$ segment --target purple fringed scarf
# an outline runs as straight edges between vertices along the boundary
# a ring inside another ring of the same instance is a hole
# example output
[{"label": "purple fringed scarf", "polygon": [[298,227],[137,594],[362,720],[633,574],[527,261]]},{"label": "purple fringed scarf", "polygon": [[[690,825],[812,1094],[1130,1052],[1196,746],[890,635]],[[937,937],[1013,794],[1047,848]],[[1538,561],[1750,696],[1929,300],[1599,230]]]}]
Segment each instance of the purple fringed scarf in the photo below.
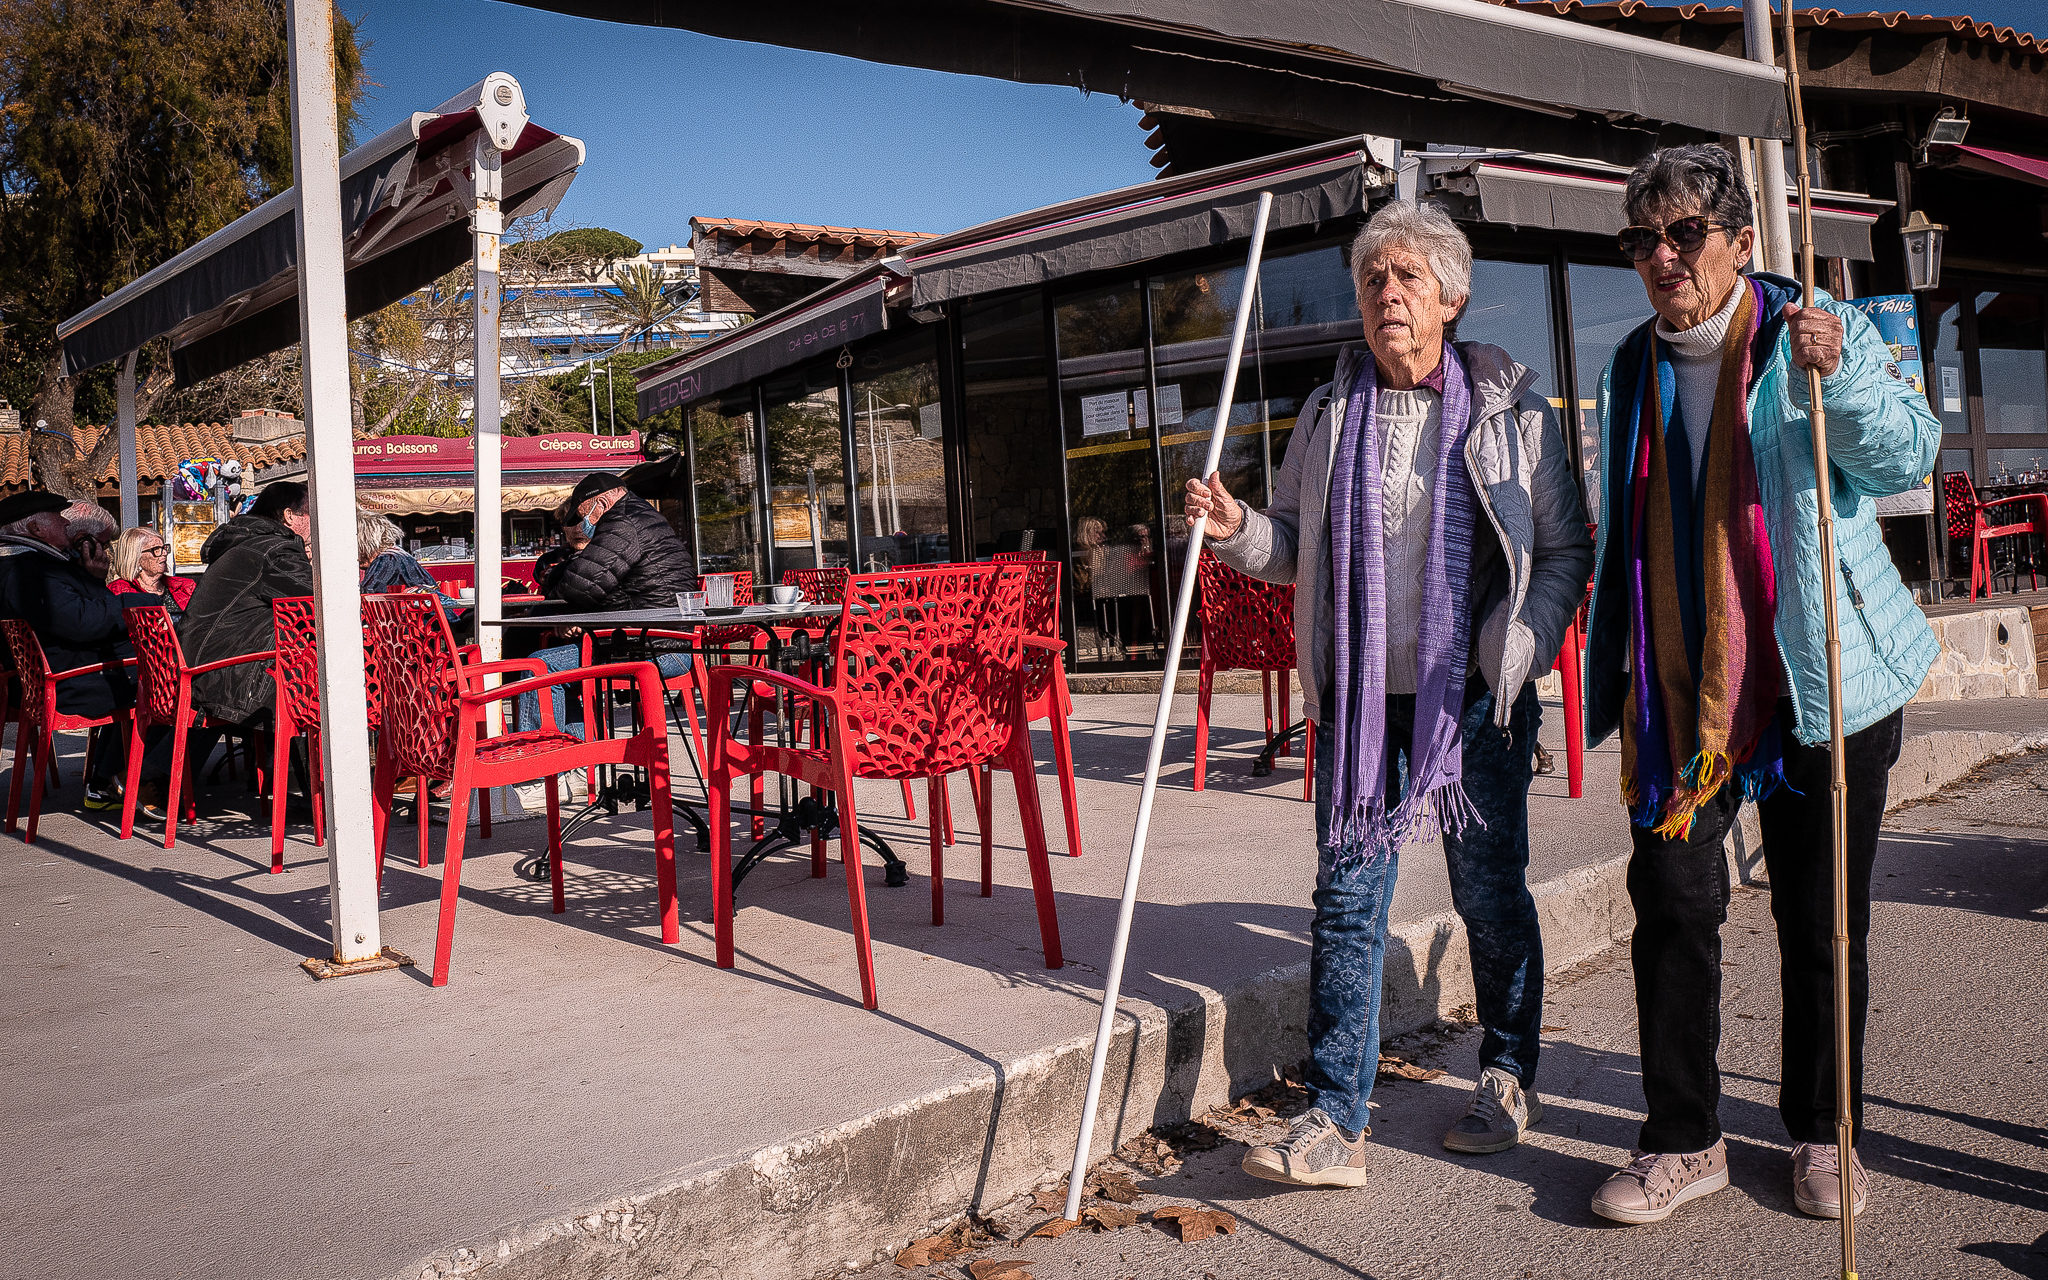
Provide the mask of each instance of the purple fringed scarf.
[{"label": "purple fringed scarf", "polygon": [[1386,547],[1382,492],[1383,440],[1376,413],[1377,382],[1373,360],[1365,359],[1352,391],[1333,465],[1330,512],[1335,608],[1335,750],[1329,840],[1345,857],[1384,858],[1414,837],[1432,811],[1443,831],[1456,832],[1480,818],[1462,789],[1461,717],[1469,667],[1470,563],[1478,502],[1465,465],[1465,445],[1471,429],[1474,399],[1466,370],[1447,341],[1440,437],[1417,644],[1417,691],[1408,788],[1396,807],[1388,808],[1392,756],[1387,739]]}]

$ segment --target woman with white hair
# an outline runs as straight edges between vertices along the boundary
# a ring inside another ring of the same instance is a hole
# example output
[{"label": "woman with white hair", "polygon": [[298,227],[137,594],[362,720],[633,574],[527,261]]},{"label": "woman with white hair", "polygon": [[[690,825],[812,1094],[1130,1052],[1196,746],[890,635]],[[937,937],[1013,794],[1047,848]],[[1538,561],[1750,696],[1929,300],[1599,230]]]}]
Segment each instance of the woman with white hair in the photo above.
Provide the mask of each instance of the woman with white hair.
[{"label": "woman with white hair", "polygon": [[1456,224],[1437,207],[1394,202],[1374,213],[1351,248],[1351,263],[1366,342],[1340,351],[1333,380],[1303,406],[1268,508],[1261,513],[1230,497],[1218,475],[1188,481],[1184,510],[1190,525],[1205,518],[1219,559],[1261,580],[1294,583],[1297,661],[1315,739],[1318,876],[1313,895],[1309,1082],[1316,1102],[1280,1143],[1252,1148],[1242,1165],[1252,1175],[1304,1187],[1365,1184],[1368,1100],[1377,1069],[1384,940],[1400,847],[1413,839],[1442,834],[1455,906],[1466,925],[1481,1024],[1480,1078],[1467,1114],[1443,1137],[1446,1149],[1475,1154],[1511,1149],[1542,1113],[1533,1092],[1541,1023],[1543,960],[1534,903],[1527,888],[1527,797],[1539,712],[1531,680],[1547,671],[1583,592],[1592,557],[1579,493],[1550,404],[1533,388],[1538,375],[1494,346],[1449,340],[1471,290],[1471,248]]},{"label": "woman with white hair", "polygon": [[361,568],[360,591],[365,594],[402,591],[408,589],[429,589],[440,595],[444,610],[451,618],[466,606],[441,590],[438,581],[402,546],[403,530],[388,516],[359,509],[357,519],[358,554]]}]

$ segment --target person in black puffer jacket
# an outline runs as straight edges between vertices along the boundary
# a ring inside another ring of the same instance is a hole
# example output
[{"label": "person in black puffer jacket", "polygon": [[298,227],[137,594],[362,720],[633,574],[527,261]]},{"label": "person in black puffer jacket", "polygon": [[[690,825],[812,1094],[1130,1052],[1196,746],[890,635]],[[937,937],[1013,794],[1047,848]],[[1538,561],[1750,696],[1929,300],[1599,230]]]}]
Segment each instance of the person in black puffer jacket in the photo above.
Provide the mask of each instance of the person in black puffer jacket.
[{"label": "person in black puffer jacket", "polygon": [[[586,476],[574,489],[569,505],[580,521],[575,528],[590,541],[556,572],[550,585],[551,593],[578,610],[607,611],[674,606],[677,593],[698,589],[692,552],[660,513],[643,499],[629,492],[616,473],[598,472]],[[689,670],[690,658],[679,642],[654,640],[648,646],[663,677],[673,677]],[[551,671],[569,671],[581,664],[580,644],[568,644],[535,652]],[[522,730],[539,728],[539,696],[530,692],[519,697],[517,723]],[[581,725],[566,724],[566,691],[558,686],[552,691],[556,724],[576,736],[582,736]]]},{"label": "person in black puffer jacket", "polygon": [[[273,647],[272,600],[312,595],[313,583],[306,539],[310,526],[306,485],[284,480],[265,487],[251,511],[216,529],[201,547],[201,559],[208,567],[189,603],[178,631],[188,664],[196,666]],[[249,662],[194,677],[193,703],[218,723],[243,724],[268,717],[273,709],[274,686],[268,663]]]}]

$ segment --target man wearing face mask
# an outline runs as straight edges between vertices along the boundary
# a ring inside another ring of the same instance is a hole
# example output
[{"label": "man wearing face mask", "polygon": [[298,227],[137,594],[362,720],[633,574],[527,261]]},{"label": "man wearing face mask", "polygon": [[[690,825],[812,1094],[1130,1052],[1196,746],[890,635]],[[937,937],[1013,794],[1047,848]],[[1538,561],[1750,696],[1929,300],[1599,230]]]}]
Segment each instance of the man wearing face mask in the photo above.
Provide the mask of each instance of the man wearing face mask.
[{"label": "man wearing face mask", "polygon": [[[611,611],[674,606],[676,593],[698,589],[693,554],[664,517],[643,499],[629,492],[617,473],[599,472],[586,476],[574,489],[568,506],[578,519],[571,532],[588,540],[586,545],[556,572],[549,591],[576,610]],[[664,678],[688,671],[690,659],[678,641],[651,640],[646,644]],[[573,669],[582,664],[581,644],[572,643],[535,652],[553,672]],[[521,730],[539,728],[538,695],[531,693],[520,696],[517,723]],[[566,691],[560,685],[553,689],[555,722],[580,738],[581,726],[566,724]]]}]

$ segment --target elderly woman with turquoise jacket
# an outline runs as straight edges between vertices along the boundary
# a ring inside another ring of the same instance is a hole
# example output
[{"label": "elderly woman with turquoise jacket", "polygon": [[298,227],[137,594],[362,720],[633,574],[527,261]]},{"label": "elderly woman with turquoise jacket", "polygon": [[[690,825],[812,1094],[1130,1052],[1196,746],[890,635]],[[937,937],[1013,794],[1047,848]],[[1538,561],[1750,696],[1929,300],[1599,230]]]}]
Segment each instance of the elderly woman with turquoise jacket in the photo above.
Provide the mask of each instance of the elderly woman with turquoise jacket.
[{"label": "elderly woman with turquoise jacket", "polygon": [[[1634,850],[1627,881],[1638,921],[1632,944],[1646,1113],[1633,1159],[1598,1188],[1592,1209],[1626,1224],[1661,1221],[1679,1205],[1729,1185],[1719,1122],[1720,936],[1729,890],[1721,846],[1744,801],[1757,804],[1780,947],[1783,1009],[1780,1114],[1793,1145],[1792,1192],[1798,1209],[1823,1218],[1842,1214],[1833,1132],[1831,792],[1824,591],[1838,598],[1848,806],[1852,1075],[1859,1133],[1870,877],[1905,705],[1920,686],[1939,646],[1883,547],[1872,499],[1912,488],[1932,469],[1941,431],[1924,398],[1890,370],[1886,347],[1863,314],[1824,296],[1807,309],[1793,280],[1739,271],[1755,244],[1751,199],[1726,150],[1700,145],[1662,149],[1638,163],[1627,182],[1621,249],[1634,263],[1657,315],[1622,341],[1607,367],[1600,394],[1599,521],[1586,669],[1586,740],[1594,746],[1619,730]],[[1806,369],[1822,373],[1838,562],[1821,563]],[[1864,1209],[1867,1181],[1856,1162],[1852,1213]]]}]

